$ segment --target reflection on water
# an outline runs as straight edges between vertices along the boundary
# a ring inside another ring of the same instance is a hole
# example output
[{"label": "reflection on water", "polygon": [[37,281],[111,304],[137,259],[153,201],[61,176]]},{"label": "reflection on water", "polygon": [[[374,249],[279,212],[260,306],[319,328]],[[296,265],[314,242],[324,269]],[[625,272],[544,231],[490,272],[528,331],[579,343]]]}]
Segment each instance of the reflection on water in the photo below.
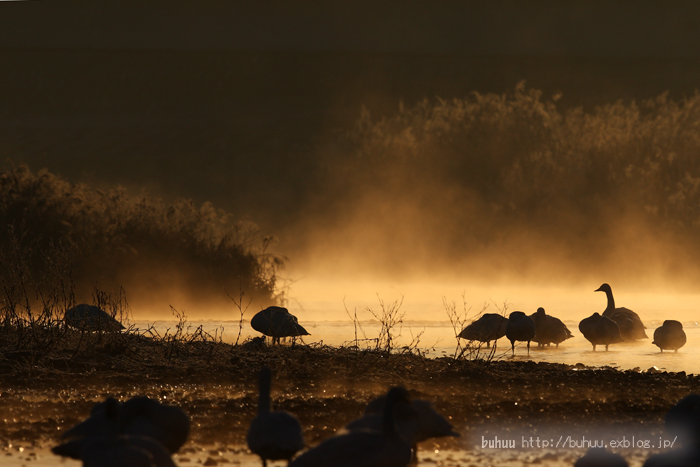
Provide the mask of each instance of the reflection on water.
[{"label": "reflection on water", "polygon": [[[700,374],[700,326],[694,322],[683,322],[688,342],[677,353],[666,351],[662,353],[652,343],[654,329],[662,325],[661,321],[646,321],[648,339],[632,342],[611,345],[607,353],[601,345],[596,352],[578,330],[578,322],[563,320],[575,336],[556,347],[539,347],[533,343],[528,357],[525,343],[516,343],[515,357],[511,357],[510,342],[505,338],[499,339],[495,356],[499,359],[531,360],[575,365],[579,363],[589,366],[609,366],[625,370],[637,368],[642,371],[655,367],[660,371],[685,372],[689,374]],[[449,322],[431,321],[404,321],[401,327],[396,327],[397,347],[413,344],[429,357],[454,356],[457,349],[455,332]],[[311,334],[304,339],[304,343],[321,343],[333,346],[354,345],[356,329],[352,321],[318,321],[309,323],[299,320]],[[239,337],[239,322],[231,320],[219,321],[190,322],[191,331],[201,324],[205,331],[212,333],[223,331],[223,341],[229,343],[242,342],[247,338],[261,335],[252,329],[247,321],[243,322]],[[381,329],[379,322],[362,322],[357,329],[358,344],[362,347],[373,347]],[[153,322],[135,321],[140,329],[152,324],[162,334],[168,329],[174,333],[176,321],[159,321]],[[482,347],[483,354],[488,356],[488,349]]]}]

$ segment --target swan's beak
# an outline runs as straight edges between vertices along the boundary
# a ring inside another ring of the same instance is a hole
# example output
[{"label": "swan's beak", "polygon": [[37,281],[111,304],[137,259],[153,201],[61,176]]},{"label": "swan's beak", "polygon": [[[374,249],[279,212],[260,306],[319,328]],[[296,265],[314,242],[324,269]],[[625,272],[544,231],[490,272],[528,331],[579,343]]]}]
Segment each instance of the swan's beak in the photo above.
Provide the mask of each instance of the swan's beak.
[{"label": "swan's beak", "polygon": [[599,287],[598,289],[594,290],[594,292],[601,291],[602,291],[602,288]]}]

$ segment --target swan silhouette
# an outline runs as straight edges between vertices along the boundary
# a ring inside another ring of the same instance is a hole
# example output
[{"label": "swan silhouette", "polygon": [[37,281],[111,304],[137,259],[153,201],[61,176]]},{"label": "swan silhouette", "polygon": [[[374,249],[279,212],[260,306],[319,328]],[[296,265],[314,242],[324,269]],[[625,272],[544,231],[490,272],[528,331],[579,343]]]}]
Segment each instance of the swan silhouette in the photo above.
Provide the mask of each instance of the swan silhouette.
[{"label": "swan silhouette", "polygon": [[529,355],[530,343],[536,336],[536,327],[534,321],[524,313],[520,311],[514,311],[509,316],[506,331],[506,337],[510,340],[512,347],[512,354],[514,355],[515,341],[527,341],[528,356]]},{"label": "swan silhouette", "polygon": [[[457,437],[461,435],[454,431],[452,425],[434,409],[429,401],[418,399],[412,399],[410,405],[400,405],[395,408],[394,418],[397,429],[404,439],[411,443],[413,452],[412,462],[417,461],[417,443],[433,438],[449,436]],[[369,402],[367,406],[363,417],[348,424],[345,428],[352,431],[363,430],[381,431],[382,425],[382,415],[385,409],[387,396],[381,396]]]},{"label": "swan silhouette", "polygon": [[644,463],[644,467],[689,466],[700,466],[700,394],[689,394],[673,406],[667,413],[665,417],[665,432],[677,438],[681,446],[666,452],[650,456]]},{"label": "swan silhouette", "polygon": [[96,331],[105,331],[114,332],[125,329],[123,325],[108,313],[96,306],[85,304],[80,304],[65,311],[65,321],[68,326],[81,330]]},{"label": "swan silhouette", "polygon": [[300,423],[296,417],[285,411],[271,412],[271,397],[270,397],[272,374],[269,367],[263,367],[260,372],[259,379],[259,395],[258,414],[252,421],[247,434],[247,442],[250,450],[261,458],[264,467],[267,467],[267,460],[289,460],[300,450],[304,447],[303,433]]},{"label": "swan silhouette", "polygon": [[593,351],[595,351],[597,345],[605,345],[606,352],[610,344],[618,343],[624,341],[621,335],[617,324],[612,320],[596,312],[589,317],[582,320],[579,324],[579,330],[583,335],[593,346]]},{"label": "swan silhouette", "polygon": [[255,314],[250,322],[253,329],[267,336],[272,337],[273,343],[279,343],[280,338],[301,336],[310,334],[298,323],[297,318],[288,312],[287,308],[275,306],[271,306]]},{"label": "swan silhouette", "polygon": [[509,320],[505,317],[495,313],[487,313],[482,315],[479,319],[472,322],[459,333],[457,337],[469,340],[482,342],[487,344],[487,347],[490,347],[490,341],[494,341],[495,346],[498,339],[506,335],[506,327]]},{"label": "swan silhouette", "polygon": [[[111,398],[94,406],[88,419],[75,426],[62,435],[61,439],[79,439],[94,436],[106,436],[116,427],[118,434],[146,436],[155,440],[162,444],[169,452],[174,453],[186,442],[189,433],[190,423],[188,415],[178,407],[162,404],[158,401],[144,396],[137,396],[123,403],[118,402]],[[116,403],[118,409],[109,409]]]},{"label": "swan silhouette", "polygon": [[657,345],[662,353],[665,350],[673,350],[677,352],[679,348],[683,347],[686,342],[686,335],[680,322],[675,320],[665,320],[662,326],[656,329],[654,333],[654,340],[652,344]]},{"label": "swan silhouette", "polygon": [[98,431],[88,436],[73,440],[53,448],[52,453],[65,457],[69,457],[82,460],[84,467],[131,466],[138,467],[175,467],[170,451],[158,441],[150,437],[136,434],[121,434],[122,411],[123,405],[110,396],[105,402],[101,403],[102,422]]},{"label": "swan silhouette", "polygon": [[574,337],[569,329],[560,319],[546,314],[544,308],[541,307],[529,317],[534,321],[536,329],[536,335],[533,341],[538,343],[538,346],[550,345],[552,342],[557,346],[565,340]]},{"label": "swan silhouette", "polygon": [[625,307],[615,307],[615,303],[612,290],[609,284],[605,283],[595,290],[605,292],[607,299],[607,305],[605,310],[602,314],[602,316],[609,318],[617,323],[622,337],[626,341],[631,341],[648,338],[645,332],[646,328],[637,313]]},{"label": "swan silhouette", "polygon": [[410,402],[408,393],[404,387],[393,387],[388,392],[382,418],[382,431],[352,431],[329,438],[299,456],[290,463],[288,467],[325,467],[329,466],[340,467],[404,467],[410,463],[412,455],[410,444],[401,435],[397,430],[395,422],[395,409],[402,406],[409,406]]}]

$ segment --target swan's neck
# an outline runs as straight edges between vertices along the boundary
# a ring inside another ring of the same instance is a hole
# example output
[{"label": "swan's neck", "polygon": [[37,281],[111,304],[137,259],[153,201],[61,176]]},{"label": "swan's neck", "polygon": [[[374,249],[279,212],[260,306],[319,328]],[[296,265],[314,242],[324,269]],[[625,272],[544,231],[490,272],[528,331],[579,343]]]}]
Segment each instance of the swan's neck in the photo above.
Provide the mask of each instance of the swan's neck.
[{"label": "swan's neck", "polygon": [[395,407],[395,401],[387,398],[385,409],[383,416],[383,431],[385,436],[389,438],[395,437],[397,432],[396,429],[394,413]]},{"label": "swan's neck", "polygon": [[603,316],[608,316],[615,311],[615,303],[612,292],[611,290],[607,290],[605,291],[607,298],[607,306],[604,312],[603,311]]},{"label": "swan's neck", "polygon": [[270,396],[271,386],[271,379],[261,375],[260,382],[260,388],[258,410],[258,414],[269,413],[271,410],[271,400]]}]

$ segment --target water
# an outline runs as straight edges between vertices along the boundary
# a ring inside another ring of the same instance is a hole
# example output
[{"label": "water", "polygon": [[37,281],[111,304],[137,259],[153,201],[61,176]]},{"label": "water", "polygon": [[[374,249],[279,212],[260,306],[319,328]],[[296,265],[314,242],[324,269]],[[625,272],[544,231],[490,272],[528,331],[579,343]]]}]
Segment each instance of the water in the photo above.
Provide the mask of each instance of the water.
[{"label": "water", "polygon": [[[662,353],[652,342],[653,331],[662,324],[661,320],[646,321],[648,339],[632,342],[611,345],[607,353],[601,345],[594,353],[591,345],[578,330],[578,321],[563,320],[575,337],[564,342],[558,347],[539,347],[533,343],[528,357],[526,343],[516,343],[515,356],[511,356],[510,342],[504,337],[498,341],[496,359],[562,363],[574,365],[578,363],[595,367],[608,366],[625,370],[637,368],[642,371],[655,368],[660,371],[685,372],[689,374],[700,374],[700,326],[694,321],[683,322],[688,342],[677,353],[666,351]],[[430,358],[455,355],[457,344],[454,327],[447,321],[427,321],[405,320],[395,330],[397,336],[396,347],[411,346],[423,352]],[[350,318],[344,321],[317,321],[309,324],[299,320],[311,334],[303,339],[307,343],[321,343],[333,346],[354,345],[356,329]],[[223,341],[228,343],[243,342],[246,338],[260,336],[258,332],[252,329],[247,321],[243,322],[239,338],[239,321],[229,320],[207,320],[189,323],[191,332],[200,324],[204,330],[212,334],[223,332]],[[363,321],[357,329],[358,344],[362,347],[373,347],[382,327],[375,321]],[[140,329],[152,324],[162,334],[169,328],[173,333],[177,322],[168,320],[155,322],[141,321],[134,322]],[[484,353],[489,350],[483,347]]]}]

